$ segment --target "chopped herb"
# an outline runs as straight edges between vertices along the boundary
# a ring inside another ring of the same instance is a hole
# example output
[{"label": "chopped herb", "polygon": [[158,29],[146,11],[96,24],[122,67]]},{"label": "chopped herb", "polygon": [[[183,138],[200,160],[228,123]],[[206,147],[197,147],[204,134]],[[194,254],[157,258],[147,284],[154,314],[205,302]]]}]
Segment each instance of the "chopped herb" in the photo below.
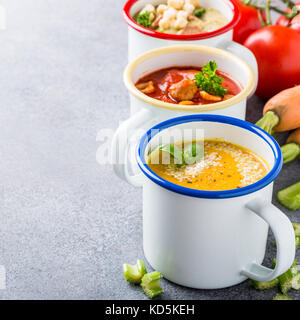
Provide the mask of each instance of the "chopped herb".
[{"label": "chopped herb", "polygon": [[215,61],[210,61],[203,66],[202,71],[202,72],[197,73],[195,76],[195,81],[197,86],[202,90],[214,95],[221,96],[223,97],[228,91],[228,90],[221,86],[222,82],[223,82],[223,78],[218,76],[216,73],[217,69],[217,65]]},{"label": "chopped herb", "polygon": [[195,14],[193,15],[199,18],[207,11],[203,8],[197,8],[199,9],[195,9],[193,14]]},{"label": "chopped herb", "polygon": [[284,294],[279,294],[281,293],[277,294],[278,295],[274,296],[272,300],[292,300],[294,299]]},{"label": "chopped herb", "polygon": [[150,17],[150,12],[146,11],[148,12],[142,13],[144,14],[139,14],[137,18],[137,22],[138,24],[147,28],[150,28],[151,24]]}]

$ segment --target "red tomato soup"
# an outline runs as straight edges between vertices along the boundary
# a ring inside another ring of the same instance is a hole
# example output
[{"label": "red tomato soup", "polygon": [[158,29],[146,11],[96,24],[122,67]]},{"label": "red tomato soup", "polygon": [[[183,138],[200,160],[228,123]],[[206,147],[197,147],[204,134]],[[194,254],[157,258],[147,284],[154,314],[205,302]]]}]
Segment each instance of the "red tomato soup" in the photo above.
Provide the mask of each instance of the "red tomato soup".
[{"label": "red tomato soup", "polygon": [[175,104],[190,105],[203,105],[218,102],[229,99],[241,92],[243,88],[242,85],[225,72],[217,70],[215,74],[223,79],[221,86],[228,90],[225,95],[220,96],[204,91],[196,86],[195,77],[197,73],[201,72],[202,68],[200,67],[170,67],[164,69],[158,70],[143,77],[136,82],[136,87],[142,92],[152,98],[166,102]]}]

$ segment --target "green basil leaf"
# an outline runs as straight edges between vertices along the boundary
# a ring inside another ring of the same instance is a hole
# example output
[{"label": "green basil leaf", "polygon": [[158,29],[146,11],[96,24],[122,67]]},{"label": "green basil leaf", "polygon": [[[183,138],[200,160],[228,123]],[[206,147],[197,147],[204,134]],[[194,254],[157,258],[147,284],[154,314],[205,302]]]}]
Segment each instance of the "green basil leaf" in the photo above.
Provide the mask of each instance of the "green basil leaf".
[{"label": "green basil leaf", "polygon": [[177,166],[181,166],[183,163],[183,155],[181,151],[176,145],[172,144],[161,144],[152,151],[151,153],[158,150],[159,151],[167,152],[168,153],[174,158],[174,162]]},{"label": "green basil leaf", "polygon": [[185,147],[183,153],[184,162],[187,164],[192,164],[198,162],[202,159],[204,154],[204,150],[203,146],[198,143],[194,142],[192,142]]}]

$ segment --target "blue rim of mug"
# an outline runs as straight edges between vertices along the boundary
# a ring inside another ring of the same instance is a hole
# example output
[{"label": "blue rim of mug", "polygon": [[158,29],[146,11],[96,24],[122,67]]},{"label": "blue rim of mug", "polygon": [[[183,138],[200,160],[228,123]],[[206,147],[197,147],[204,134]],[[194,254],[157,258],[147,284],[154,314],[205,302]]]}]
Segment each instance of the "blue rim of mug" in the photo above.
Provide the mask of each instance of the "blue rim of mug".
[{"label": "blue rim of mug", "polygon": [[[280,147],[274,138],[262,129],[246,121],[231,117],[219,115],[205,115],[190,115],[173,118],[162,122],[149,129],[141,138],[138,146],[136,155],[138,166],[147,177],[155,183],[162,187],[174,192],[185,195],[199,198],[220,199],[238,197],[252,193],[261,189],[268,185],[276,179],[280,172],[283,164],[283,160]],[[153,137],[165,129],[181,124],[191,122],[215,122],[233,125],[247,130],[254,133],[266,142],[272,150],[274,156],[275,162],[273,167],[268,174],[258,181],[250,185],[236,189],[225,190],[221,191],[209,191],[193,189],[177,185],[162,178],[152,171],[147,164],[144,156],[146,147]]]}]

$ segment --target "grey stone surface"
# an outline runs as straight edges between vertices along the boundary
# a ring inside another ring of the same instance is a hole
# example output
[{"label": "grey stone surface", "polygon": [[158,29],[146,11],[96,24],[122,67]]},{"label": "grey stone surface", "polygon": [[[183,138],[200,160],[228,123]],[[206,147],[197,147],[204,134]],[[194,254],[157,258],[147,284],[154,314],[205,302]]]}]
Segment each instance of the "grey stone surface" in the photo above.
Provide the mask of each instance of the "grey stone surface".
[{"label": "grey stone surface", "polygon": [[[95,138],[100,128],[116,129],[120,120],[125,120],[129,113],[129,99],[122,82],[122,72],[127,60],[127,28],[121,17],[122,1],[88,0],[2,0],[1,4],[7,8],[7,30],[0,32],[0,99],[1,103],[0,122],[1,145],[0,150],[0,215],[0,263],[7,268],[7,289],[0,291],[0,299],[146,299],[140,288],[131,286],[123,279],[122,262],[134,263],[138,257],[144,259],[142,248],[141,190],[133,188],[117,178],[109,165],[99,166],[96,161],[96,151],[99,145]],[[162,280],[165,293],[160,299],[271,299],[276,291],[256,292],[247,281],[237,286],[221,290],[193,290]],[[300,180],[300,162],[296,161],[285,166],[275,185],[275,191]],[[248,120],[254,121],[260,116],[263,102],[253,96],[248,105]],[[270,264],[275,252],[271,234],[265,263]],[[274,202],[294,221],[300,221],[300,212],[289,212],[278,204],[274,197]],[[291,296],[300,299],[300,294],[292,291]]]}]

